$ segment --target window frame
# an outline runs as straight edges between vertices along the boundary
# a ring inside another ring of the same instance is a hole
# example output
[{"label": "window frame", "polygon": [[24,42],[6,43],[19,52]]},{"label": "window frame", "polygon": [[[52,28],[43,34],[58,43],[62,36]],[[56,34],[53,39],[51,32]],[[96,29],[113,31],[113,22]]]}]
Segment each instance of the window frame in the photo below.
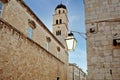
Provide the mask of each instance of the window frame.
[{"label": "window frame", "polygon": [[33,31],[32,27],[29,27],[28,30],[28,36],[31,40],[33,36]]},{"label": "window frame", "polygon": [[36,25],[34,21],[30,19],[28,19],[28,26],[29,26],[27,30],[28,34],[28,36],[31,40],[33,36],[33,30],[36,29]]},{"label": "window frame", "polygon": [[51,41],[50,37],[46,37],[46,48],[47,52],[49,49],[49,45]]}]

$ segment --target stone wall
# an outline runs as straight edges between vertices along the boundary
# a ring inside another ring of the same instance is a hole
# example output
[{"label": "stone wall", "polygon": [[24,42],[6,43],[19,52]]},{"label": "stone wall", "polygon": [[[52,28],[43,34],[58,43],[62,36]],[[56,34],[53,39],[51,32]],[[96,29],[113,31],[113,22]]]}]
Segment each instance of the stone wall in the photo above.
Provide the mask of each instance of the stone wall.
[{"label": "stone wall", "polygon": [[85,15],[86,21],[87,23],[91,22],[104,20],[113,19],[119,19],[120,17],[120,1],[118,0],[84,0],[85,6],[85,13],[86,17]]},{"label": "stone wall", "polygon": [[49,49],[47,50],[57,57],[58,56],[57,52],[58,54],[58,52],[57,48],[59,47],[60,48],[59,55],[58,59],[59,58],[60,59],[67,64],[68,62],[68,55],[66,51],[65,52],[65,47],[61,44],[59,40],[57,40],[57,39],[48,29],[42,22],[33,12],[24,2],[23,0],[10,0],[9,2],[4,4],[3,15],[2,13],[2,18],[17,29],[25,35],[28,36],[28,30],[30,26],[29,24],[29,20],[31,20],[35,23],[35,27],[37,28],[33,29],[33,31],[32,40],[34,41],[46,49],[46,47],[47,39],[45,38],[49,37],[51,40],[49,44]]},{"label": "stone wall", "polygon": [[113,45],[113,40],[116,36],[116,38],[120,38],[120,1],[118,0],[83,0],[85,1],[85,5],[86,23],[87,41],[87,55],[88,73],[88,80],[120,80],[120,45],[116,46]]},{"label": "stone wall", "polygon": [[79,68],[76,64],[71,64],[70,62],[68,69],[69,69],[68,72],[68,80],[86,80],[86,76],[87,77],[85,72],[81,71],[83,70]]},{"label": "stone wall", "polygon": [[47,51],[37,43],[30,39],[22,33],[15,28],[10,25],[6,22],[0,19],[0,80],[56,80],[58,76],[59,76],[61,80],[67,80],[67,69],[66,64],[59,59],[54,55],[51,53]]},{"label": "stone wall", "polygon": [[[119,73],[120,65],[119,67],[120,63],[120,54],[119,56],[120,52],[119,53],[120,49],[120,46],[113,46],[113,37],[115,33],[116,35],[116,33],[120,34],[120,22],[101,22],[103,23],[98,23],[98,32],[95,34],[88,34],[87,41],[87,48],[88,52],[87,50],[88,55],[87,53],[88,69],[88,80],[104,80],[106,79],[111,80],[111,78],[116,79],[114,80],[119,80],[120,78],[120,71]],[[110,74],[110,70],[112,70],[112,75]],[[85,25],[88,26],[90,25]]]}]

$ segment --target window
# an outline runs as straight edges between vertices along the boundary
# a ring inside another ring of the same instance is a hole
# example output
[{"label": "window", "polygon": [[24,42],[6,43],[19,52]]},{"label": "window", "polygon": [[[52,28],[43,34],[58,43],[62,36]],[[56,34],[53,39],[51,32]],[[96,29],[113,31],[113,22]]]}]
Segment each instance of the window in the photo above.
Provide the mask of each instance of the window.
[{"label": "window", "polygon": [[49,46],[49,42],[47,40],[46,45],[46,49],[48,52]]},{"label": "window", "polygon": [[56,24],[58,24],[58,20],[56,20]]},{"label": "window", "polygon": [[3,4],[0,0],[0,16],[2,16]]},{"label": "window", "polygon": [[61,35],[61,30],[57,30],[59,31],[56,31],[56,35]]},{"label": "window", "polygon": [[64,9],[63,12],[64,13],[65,13]]},{"label": "window", "polygon": [[49,48],[49,44],[51,41],[50,37],[46,37],[46,49],[48,52]]},{"label": "window", "polygon": [[28,23],[29,27],[27,33],[28,31],[28,36],[31,40],[32,39],[33,33],[33,29],[37,28],[36,27],[36,25],[34,21],[29,19],[28,18]]},{"label": "window", "polygon": [[31,40],[32,38],[33,31],[31,27],[29,27],[28,30],[28,36]]},{"label": "window", "polygon": [[59,9],[59,13],[60,15],[60,11]]},{"label": "window", "polygon": [[57,77],[57,80],[61,79],[58,77]]},{"label": "window", "polygon": [[60,19],[60,25],[62,23],[62,19]]},{"label": "window", "polygon": [[60,54],[60,47],[57,47],[57,58],[59,58]]}]

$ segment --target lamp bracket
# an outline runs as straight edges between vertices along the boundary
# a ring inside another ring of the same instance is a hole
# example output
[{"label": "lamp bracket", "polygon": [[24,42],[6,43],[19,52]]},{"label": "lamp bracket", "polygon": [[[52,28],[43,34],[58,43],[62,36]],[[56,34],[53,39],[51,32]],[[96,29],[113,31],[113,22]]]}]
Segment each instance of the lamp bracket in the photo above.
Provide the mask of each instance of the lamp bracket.
[{"label": "lamp bracket", "polygon": [[87,34],[82,32],[72,31],[69,32],[72,33],[77,33],[83,38],[86,40],[87,40],[86,36]]}]

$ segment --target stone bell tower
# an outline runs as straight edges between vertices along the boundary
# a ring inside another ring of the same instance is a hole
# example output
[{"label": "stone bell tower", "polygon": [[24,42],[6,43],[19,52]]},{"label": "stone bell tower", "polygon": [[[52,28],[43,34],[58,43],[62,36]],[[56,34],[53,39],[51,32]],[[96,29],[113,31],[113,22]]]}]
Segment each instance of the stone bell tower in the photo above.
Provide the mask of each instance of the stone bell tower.
[{"label": "stone bell tower", "polygon": [[65,38],[67,37],[68,33],[68,23],[67,10],[66,6],[61,3],[62,4],[57,5],[57,7],[55,9],[55,13],[53,15],[53,33],[58,39],[58,41],[59,39],[64,46],[65,44]]}]

